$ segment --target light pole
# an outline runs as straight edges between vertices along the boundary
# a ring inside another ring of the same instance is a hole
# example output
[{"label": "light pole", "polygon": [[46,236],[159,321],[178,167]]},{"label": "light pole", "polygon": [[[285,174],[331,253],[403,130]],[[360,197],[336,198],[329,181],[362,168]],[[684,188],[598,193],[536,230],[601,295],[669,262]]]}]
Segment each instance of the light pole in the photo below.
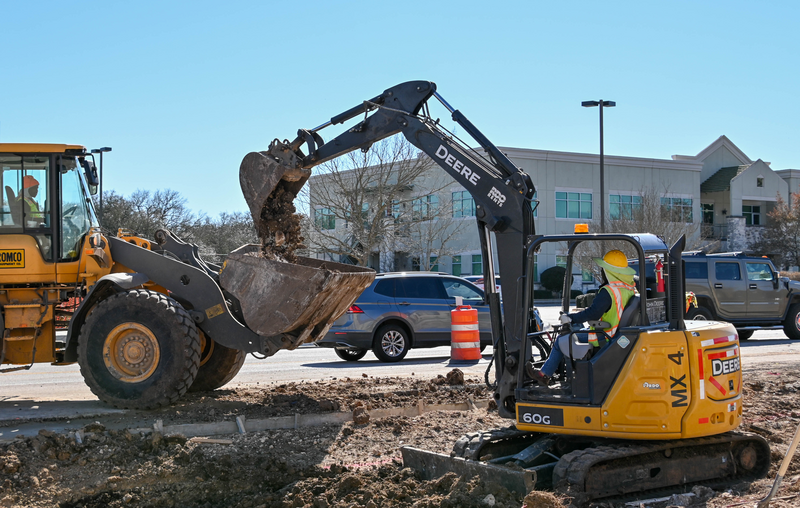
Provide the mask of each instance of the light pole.
[{"label": "light pole", "polygon": [[605,190],[604,171],[603,126],[603,107],[615,107],[616,103],[613,101],[608,101],[600,100],[598,101],[584,101],[580,104],[584,107],[595,107],[599,106],[600,145],[600,187],[601,201],[600,205],[601,215],[601,233],[605,233]]},{"label": "light pole", "polygon": [[112,151],[112,147],[104,147],[97,149],[92,149],[90,153],[100,153],[99,182],[99,208],[98,212],[100,221],[102,220],[103,212],[103,153]]}]

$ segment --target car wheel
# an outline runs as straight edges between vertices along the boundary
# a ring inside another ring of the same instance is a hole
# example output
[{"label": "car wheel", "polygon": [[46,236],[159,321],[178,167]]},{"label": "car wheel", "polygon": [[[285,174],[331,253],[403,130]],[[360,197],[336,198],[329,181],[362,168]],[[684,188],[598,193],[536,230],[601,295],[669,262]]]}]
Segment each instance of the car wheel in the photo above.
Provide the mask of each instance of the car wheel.
[{"label": "car wheel", "polygon": [[373,342],[373,353],[383,362],[398,362],[404,358],[410,349],[410,342],[408,332],[399,325],[385,325],[378,329]]},{"label": "car wheel", "polygon": [[712,320],[713,317],[710,311],[703,307],[700,306],[696,307],[691,307],[686,314],[686,320],[698,320],[703,321]]},{"label": "car wheel", "polygon": [[787,316],[783,324],[784,332],[787,337],[794,340],[800,340],[800,303],[795,303],[790,308]]},{"label": "car wheel", "polygon": [[367,352],[367,349],[360,349],[362,348],[354,349],[338,348],[334,348],[336,355],[341,359],[345,361],[355,362],[359,360],[365,356]]},{"label": "car wheel", "polygon": [[737,333],[740,341],[745,341],[752,337],[754,330],[738,330],[737,328]]}]

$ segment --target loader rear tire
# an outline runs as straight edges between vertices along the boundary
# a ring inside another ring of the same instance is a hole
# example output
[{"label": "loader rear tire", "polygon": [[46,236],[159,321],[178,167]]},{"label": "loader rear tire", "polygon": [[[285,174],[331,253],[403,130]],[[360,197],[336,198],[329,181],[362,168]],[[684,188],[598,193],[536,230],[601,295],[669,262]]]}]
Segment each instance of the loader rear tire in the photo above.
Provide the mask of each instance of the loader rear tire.
[{"label": "loader rear tire", "polygon": [[152,409],[172,404],[185,394],[197,375],[200,362],[201,344],[195,324],[184,308],[172,298],[157,292],[141,289],[135,289],[116,294],[102,301],[91,310],[80,332],[77,351],[81,373],[92,392],[105,402],[119,408],[138,409]]},{"label": "loader rear tire", "polygon": [[200,365],[197,376],[189,389],[190,392],[212,391],[223,386],[229,382],[237,375],[244,363],[246,356],[245,352],[223,346],[209,338],[200,331],[202,350]]}]

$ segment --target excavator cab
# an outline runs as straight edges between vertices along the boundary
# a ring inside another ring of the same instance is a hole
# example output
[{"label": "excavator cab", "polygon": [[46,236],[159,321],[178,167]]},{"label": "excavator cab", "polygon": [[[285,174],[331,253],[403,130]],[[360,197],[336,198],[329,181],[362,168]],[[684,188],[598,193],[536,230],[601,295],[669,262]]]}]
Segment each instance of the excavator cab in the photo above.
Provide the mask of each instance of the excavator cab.
[{"label": "excavator cab", "polygon": [[[534,330],[526,335],[526,346],[522,350],[530,353],[529,368],[519,372],[518,386],[516,392],[517,400],[541,402],[567,400],[577,403],[600,404],[606,399],[612,386],[622,370],[644,327],[653,326],[669,326],[668,315],[674,314],[675,325],[680,326],[683,321],[683,310],[667,306],[666,292],[651,293],[646,280],[635,277],[636,294],[628,300],[620,315],[620,319],[615,332],[609,335],[610,325],[601,321],[590,321],[587,328],[583,323],[572,323],[554,326],[553,330]],[[532,248],[538,250],[545,243],[559,244],[567,254],[566,274],[571,274],[579,247],[589,242],[602,242],[606,250],[619,249],[631,253],[636,262],[646,259],[669,259],[670,250],[662,239],[651,234],[627,235],[592,235],[580,234],[565,236],[542,236],[533,241]],[[540,368],[545,361],[537,354],[541,343],[552,341],[551,347],[557,347],[556,338],[562,335],[569,335],[568,348],[564,348],[564,359],[549,387],[540,387],[530,379],[529,373],[534,369]],[[562,312],[569,313],[571,277],[565,277],[562,293]],[[601,348],[578,342],[578,334],[591,334],[597,335]],[[674,265],[673,276],[679,280],[680,265]],[[681,240],[673,249],[681,251]],[[678,294],[683,290],[676,288]]]}]

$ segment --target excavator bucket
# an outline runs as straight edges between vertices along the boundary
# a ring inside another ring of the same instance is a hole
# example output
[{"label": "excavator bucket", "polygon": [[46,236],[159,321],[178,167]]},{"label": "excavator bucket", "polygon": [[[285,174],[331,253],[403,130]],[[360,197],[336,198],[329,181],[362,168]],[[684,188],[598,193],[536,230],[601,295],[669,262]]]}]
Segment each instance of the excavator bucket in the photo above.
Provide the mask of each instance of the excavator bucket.
[{"label": "excavator bucket", "polygon": [[303,343],[321,339],[334,321],[346,311],[375,277],[375,271],[366,268],[296,256],[295,250],[303,248],[299,217],[295,212],[294,199],[311,174],[310,170],[301,167],[298,157],[288,144],[275,140],[267,151],[250,153],[244,157],[240,167],[240,183],[262,245],[245,245],[229,255],[220,273],[220,285],[238,300],[244,321],[249,328],[266,339],[267,346],[263,352],[269,355],[281,349],[293,349]]}]

